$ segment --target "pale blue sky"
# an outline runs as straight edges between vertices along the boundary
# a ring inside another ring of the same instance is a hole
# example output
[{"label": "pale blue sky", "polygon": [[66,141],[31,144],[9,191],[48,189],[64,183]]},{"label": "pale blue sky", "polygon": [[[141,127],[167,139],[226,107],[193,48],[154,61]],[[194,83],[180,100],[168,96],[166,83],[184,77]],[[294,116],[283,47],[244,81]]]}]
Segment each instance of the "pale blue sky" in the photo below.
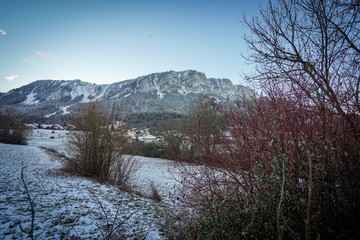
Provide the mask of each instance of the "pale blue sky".
[{"label": "pale blue sky", "polygon": [[145,1],[125,0],[1,0],[0,5],[0,92],[5,92],[36,80],[47,79],[65,80],[80,79],[84,81],[98,83],[111,83],[134,78],[151,73],[172,70],[179,71],[192,69],[204,72],[208,77],[229,78],[235,83],[241,83],[241,73],[249,69],[240,55],[247,52],[242,37],[246,30],[240,21],[244,12],[249,16],[257,13],[258,5],[267,3],[260,0],[245,1],[239,0],[198,0],[149,0]]}]

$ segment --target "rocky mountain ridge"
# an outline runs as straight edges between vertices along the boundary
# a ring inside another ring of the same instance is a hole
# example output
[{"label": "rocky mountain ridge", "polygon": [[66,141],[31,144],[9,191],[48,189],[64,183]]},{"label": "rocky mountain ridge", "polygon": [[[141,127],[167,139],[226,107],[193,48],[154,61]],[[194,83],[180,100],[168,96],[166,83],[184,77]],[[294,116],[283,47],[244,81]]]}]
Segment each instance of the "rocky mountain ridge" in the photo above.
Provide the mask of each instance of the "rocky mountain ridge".
[{"label": "rocky mountain ridge", "polygon": [[252,91],[248,88],[241,85],[235,85],[228,79],[221,79],[207,78],[205,74],[194,70],[177,72],[171,71],[151,74],[139,77],[135,79],[118,82],[111,84],[96,84],[80,81],[82,80],[39,80],[5,93],[0,94],[0,109],[8,107],[14,108],[20,111],[29,112],[47,117],[58,115],[64,115],[76,111],[81,104],[91,101],[101,101],[107,104],[117,103],[125,113],[152,112],[163,112],[184,113],[186,107],[192,101],[200,96],[211,96],[221,101],[226,99],[231,100],[242,99],[252,95]]}]

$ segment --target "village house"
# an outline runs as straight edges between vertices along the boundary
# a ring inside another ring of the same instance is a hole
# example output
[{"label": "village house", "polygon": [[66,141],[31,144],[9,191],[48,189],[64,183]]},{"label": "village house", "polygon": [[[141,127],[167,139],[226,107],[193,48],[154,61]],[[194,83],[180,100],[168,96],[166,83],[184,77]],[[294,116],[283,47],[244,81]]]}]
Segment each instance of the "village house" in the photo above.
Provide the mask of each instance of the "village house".
[{"label": "village house", "polygon": [[138,137],[139,141],[141,141],[145,143],[151,143],[156,141],[157,139],[157,137],[153,135],[149,134],[146,134]]}]

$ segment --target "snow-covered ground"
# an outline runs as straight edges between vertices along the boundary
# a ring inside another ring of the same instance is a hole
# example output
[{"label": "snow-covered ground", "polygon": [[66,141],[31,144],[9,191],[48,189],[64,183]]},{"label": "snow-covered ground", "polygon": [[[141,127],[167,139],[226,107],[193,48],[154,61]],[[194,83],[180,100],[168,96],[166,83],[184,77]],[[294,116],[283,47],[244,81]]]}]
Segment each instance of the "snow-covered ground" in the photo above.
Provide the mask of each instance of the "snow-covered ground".
[{"label": "snow-covered ground", "polygon": [[106,226],[118,226],[127,239],[140,239],[144,236],[148,239],[164,239],[159,225],[160,217],[156,210],[165,204],[170,204],[169,194],[175,189],[178,183],[175,179],[178,174],[176,166],[169,160],[140,157],[136,158],[141,162],[141,166],[132,183],[135,189],[146,195],[151,194],[150,182],[153,182],[158,189],[164,200],[159,203],[150,199],[129,194],[109,185],[99,183],[93,180],[67,174],[60,170],[62,166],[59,161],[45,152],[41,147],[51,148],[62,153],[66,153],[65,141],[67,132],[62,130],[55,131],[49,130],[33,130],[28,146],[23,146],[0,144],[0,233],[1,239],[24,239],[27,235],[21,231],[20,224],[24,230],[29,229],[31,220],[31,213],[29,209],[29,203],[26,199],[26,193],[20,177],[22,167],[26,166],[24,173],[28,188],[35,205],[35,230],[34,235],[41,239],[101,239],[106,232]]}]

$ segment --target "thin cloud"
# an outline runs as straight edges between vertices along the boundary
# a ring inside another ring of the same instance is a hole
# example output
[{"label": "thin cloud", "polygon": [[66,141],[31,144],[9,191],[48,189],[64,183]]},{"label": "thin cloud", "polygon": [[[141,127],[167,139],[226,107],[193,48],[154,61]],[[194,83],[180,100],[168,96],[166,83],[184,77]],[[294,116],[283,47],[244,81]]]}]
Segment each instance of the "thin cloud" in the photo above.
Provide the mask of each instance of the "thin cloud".
[{"label": "thin cloud", "polygon": [[12,81],[19,77],[19,75],[8,75],[10,76],[6,76],[5,75],[4,80],[11,81]]},{"label": "thin cloud", "polygon": [[22,60],[28,63],[32,63],[31,64],[35,62],[36,61],[32,59],[28,59],[24,58]]},{"label": "thin cloud", "polygon": [[36,54],[37,55],[41,57],[42,57],[42,58],[47,60],[51,58],[53,56],[50,54],[45,52],[37,51]]},{"label": "thin cloud", "polygon": [[0,30],[0,35],[6,35],[7,34],[6,31],[5,31],[1,29]]}]

